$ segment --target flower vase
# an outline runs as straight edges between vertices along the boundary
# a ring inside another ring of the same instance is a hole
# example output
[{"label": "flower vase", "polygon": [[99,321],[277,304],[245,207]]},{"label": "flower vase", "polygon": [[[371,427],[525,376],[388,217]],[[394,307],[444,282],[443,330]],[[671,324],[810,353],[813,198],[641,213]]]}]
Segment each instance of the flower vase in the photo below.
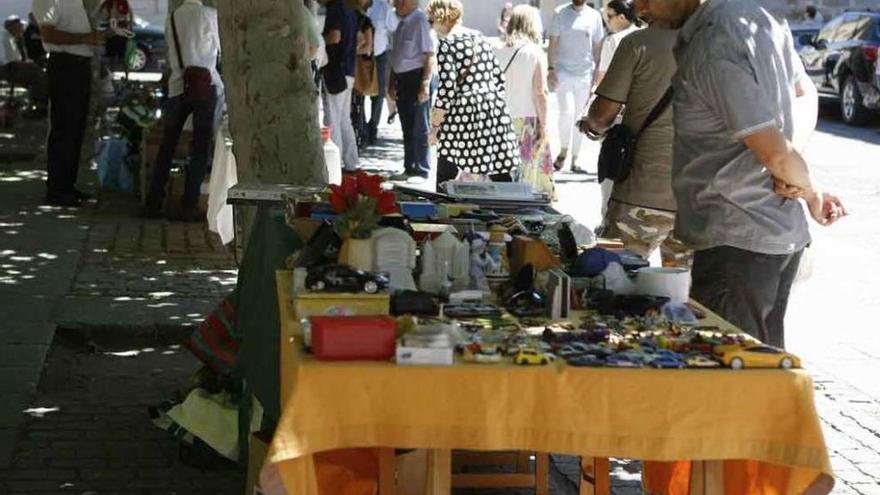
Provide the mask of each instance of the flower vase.
[{"label": "flower vase", "polygon": [[338,259],[339,263],[351,266],[366,271],[373,271],[374,255],[374,245],[372,237],[363,239],[359,238],[346,238],[341,247]]}]

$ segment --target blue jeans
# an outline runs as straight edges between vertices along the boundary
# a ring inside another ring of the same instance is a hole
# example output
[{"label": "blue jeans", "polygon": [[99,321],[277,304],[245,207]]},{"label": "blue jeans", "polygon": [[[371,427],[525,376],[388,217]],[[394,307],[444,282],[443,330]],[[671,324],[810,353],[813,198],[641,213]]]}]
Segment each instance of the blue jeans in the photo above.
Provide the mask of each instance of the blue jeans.
[{"label": "blue jeans", "polygon": [[428,135],[430,126],[429,115],[431,104],[430,100],[419,104],[418,95],[422,83],[423,71],[422,68],[396,75],[397,107],[403,135],[404,147],[404,173],[428,178],[430,169]]},{"label": "blue jeans", "polygon": [[371,141],[375,141],[378,127],[382,114],[384,101],[386,96],[387,84],[387,65],[388,53],[387,51],[375,57],[376,69],[379,88],[379,95],[371,97],[371,116],[368,125],[368,137]]},{"label": "blue jeans", "polygon": [[158,211],[162,204],[173,158],[182,129],[189,115],[193,114],[193,133],[190,159],[185,169],[185,182],[182,203],[184,208],[189,209],[194,208],[198,201],[202,184],[208,168],[208,159],[214,128],[215,107],[217,102],[217,91],[215,87],[210,98],[204,101],[193,101],[185,95],[173,96],[166,102],[163,120],[164,125],[162,142],[159,149],[146,202],[147,208]]}]

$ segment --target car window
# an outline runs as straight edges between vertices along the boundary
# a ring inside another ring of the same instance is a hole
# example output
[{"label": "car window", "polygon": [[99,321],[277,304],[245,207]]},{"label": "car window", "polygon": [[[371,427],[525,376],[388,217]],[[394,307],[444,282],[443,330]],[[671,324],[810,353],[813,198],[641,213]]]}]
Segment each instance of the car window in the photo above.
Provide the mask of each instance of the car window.
[{"label": "car window", "polygon": [[834,40],[835,32],[842,22],[843,20],[843,16],[840,16],[830,21],[821,29],[817,38],[817,41],[822,41],[829,42]]},{"label": "car window", "polygon": [[872,16],[864,16],[864,21],[861,25],[860,30],[860,39],[877,41],[880,40],[880,17]]},{"label": "car window", "polygon": [[834,41],[846,41],[854,39],[860,22],[861,16],[853,14],[848,14],[844,16],[843,21],[834,36]]}]

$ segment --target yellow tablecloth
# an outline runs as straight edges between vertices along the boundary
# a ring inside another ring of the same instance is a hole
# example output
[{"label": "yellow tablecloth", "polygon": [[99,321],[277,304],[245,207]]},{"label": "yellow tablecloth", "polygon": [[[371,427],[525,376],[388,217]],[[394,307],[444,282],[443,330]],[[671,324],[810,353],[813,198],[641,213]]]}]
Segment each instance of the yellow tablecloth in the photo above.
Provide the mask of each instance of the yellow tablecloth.
[{"label": "yellow tablecloth", "polygon": [[299,344],[286,341],[282,353],[283,412],[267,458],[280,473],[289,494],[317,494],[312,454],[333,449],[361,447],[380,447],[496,450],[515,449],[661,461],[698,460],[755,460],[748,469],[767,470],[773,479],[753,481],[748,493],[829,493],[833,482],[831,466],[813,400],[813,382],[804,370],[676,370],[577,368],[558,363],[534,367],[468,364],[445,367],[409,367],[377,362],[320,362],[301,352]]}]

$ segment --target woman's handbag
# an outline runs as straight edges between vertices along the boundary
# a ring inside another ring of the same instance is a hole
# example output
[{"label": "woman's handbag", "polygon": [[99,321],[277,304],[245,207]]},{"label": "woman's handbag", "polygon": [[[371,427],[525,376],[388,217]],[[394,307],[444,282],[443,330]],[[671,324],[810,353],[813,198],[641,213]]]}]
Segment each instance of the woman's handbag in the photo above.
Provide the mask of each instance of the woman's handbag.
[{"label": "woman's handbag", "polygon": [[375,58],[372,56],[357,56],[356,60],[354,90],[364,96],[377,96],[379,93],[379,84]]},{"label": "woman's handbag", "polygon": [[630,173],[634,158],[636,145],[639,137],[650,125],[654,123],[670,104],[672,97],[672,88],[670,87],[649,114],[638,133],[634,135],[621,124],[613,126],[606,134],[602,143],[598,161],[598,179],[600,183],[607,179],[617,182],[621,182],[627,179]]}]

